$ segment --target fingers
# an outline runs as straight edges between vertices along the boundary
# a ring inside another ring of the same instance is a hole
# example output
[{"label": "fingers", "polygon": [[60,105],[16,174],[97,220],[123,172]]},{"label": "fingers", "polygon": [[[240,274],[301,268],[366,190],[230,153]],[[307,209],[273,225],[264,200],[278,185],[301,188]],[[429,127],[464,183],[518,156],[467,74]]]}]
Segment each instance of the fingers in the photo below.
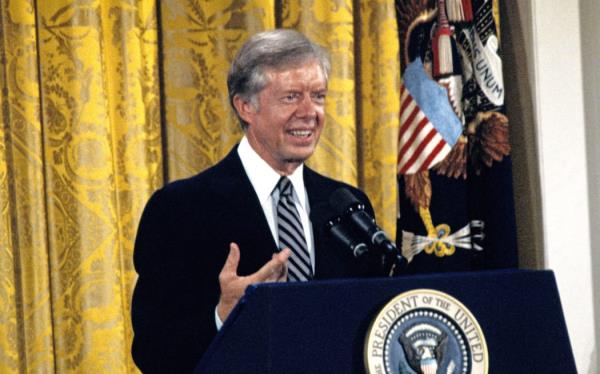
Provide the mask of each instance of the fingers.
[{"label": "fingers", "polygon": [[270,282],[278,282],[287,280],[287,262],[291,254],[291,250],[285,248],[280,252],[273,254],[272,259],[264,265],[255,273],[246,277],[238,277],[237,270],[240,259],[240,253],[239,246],[235,243],[230,243],[230,251],[223,267],[219,275],[219,279],[222,290],[227,289],[230,282],[233,281],[243,290],[249,283]]},{"label": "fingers", "polygon": [[278,274],[276,274],[276,278],[272,281],[277,282],[283,282],[287,281],[287,277],[288,271],[287,260],[284,265],[281,268],[281,272]]},{"label": "fingers", "polygon": [[229,254],[219,275],[219,281],[221,292],[217,308],[217,312],[221,321],[224,321],[242,296],[244,291],[248,285],[252,283],[282,281],[287,280],[287,263],[288,259],[291,255],[291,251],[287,248],[278,253],[274,254],[271,260],[255,273],[246,277],[237,275],[237,270],[240,259],[240,251],[237,243],[231,243]]},{"label": "fingers", "polygon": [[257,272],[253,274],[248,277],[252,283],[272,281],[282,281],[283,276],[287,277],[287,261],[291,255],[291,251],[287,248],[285,248],[278,253],[274,254],[271,260],[261,267]]},{"label": "fingers", "polygon": [[[287,281],[287,263],[286,261],[283,265],[278,268],[273,269],[273,273],[266,279],[265,278],[264,282],[282,282]],[[274,253],[272,256],[273,260],[277,257],[278,253]]]},{"label": "fingers", "polygon": [[239,246],[235,243],[230,243],[230,250],[228,256],[224,265],[221,272],[222,275],[237,275],[237,268],[239,264],[240,256]]},{"label": "fingers", "polygon": [[221,292],[218,305],[217,306],[217,312],[221,321],[225,321],[225,320],[233,308],[239,300],[246,286],[237,275],[237,270],[240,258],[240,251],[238,245],[235,243],[230,243],[230,251],[223,267],[219,275],[219,283]]}]

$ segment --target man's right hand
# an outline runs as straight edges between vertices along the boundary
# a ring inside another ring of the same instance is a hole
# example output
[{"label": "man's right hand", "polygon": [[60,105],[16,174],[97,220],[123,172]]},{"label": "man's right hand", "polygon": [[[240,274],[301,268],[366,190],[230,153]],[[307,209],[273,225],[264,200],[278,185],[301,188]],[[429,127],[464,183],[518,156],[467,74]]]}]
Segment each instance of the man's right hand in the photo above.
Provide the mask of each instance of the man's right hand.
[{"label": "man's right hand", "polygon": [[247,276],[237,276],[237,270],[240,258],[240,251],[237,243],[230,243],[230,251],[225,263],[219,275],[219,280],[221,292],[220,298],[217,307],[217,312],[220,320],[224,322],[234,307],[242,296],[247,286],[254,283],[269,282],[280,282],[287,280],[287,261],[291,254],[290,250],[286,248],[279,252],[274,254],[271,260],[264,265],[256,272]]}]

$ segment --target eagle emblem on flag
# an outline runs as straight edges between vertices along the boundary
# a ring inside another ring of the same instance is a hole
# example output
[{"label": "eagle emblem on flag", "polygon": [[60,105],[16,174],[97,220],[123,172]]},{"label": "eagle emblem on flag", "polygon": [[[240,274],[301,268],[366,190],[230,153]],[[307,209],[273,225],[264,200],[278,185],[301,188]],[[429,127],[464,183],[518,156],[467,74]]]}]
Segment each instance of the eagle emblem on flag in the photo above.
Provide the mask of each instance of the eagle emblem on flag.
[{"label": "eagle emblem on flag", "polygon": [[495,15],[498,0],[395,0],[398,28],[402,74],[397,166],[399,193],[398,233],[397,242],[411,266],[410,271],[466,270],[479,267],[489,259],[492,267],[515,266],[516,240],[514,234],[510,163],[509,122],[504,113],[504,87],[499,35]]}]

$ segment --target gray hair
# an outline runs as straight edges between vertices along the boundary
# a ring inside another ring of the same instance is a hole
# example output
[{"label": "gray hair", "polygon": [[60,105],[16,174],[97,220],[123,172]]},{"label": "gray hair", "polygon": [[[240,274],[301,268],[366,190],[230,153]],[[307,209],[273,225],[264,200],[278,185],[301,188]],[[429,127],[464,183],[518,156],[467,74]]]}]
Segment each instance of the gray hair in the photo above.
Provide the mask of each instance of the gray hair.
[{"label": "gray hair", "polygon": [[242,129],[245,129],[248,125],[239,115],[233,103],[234,98],[237,94],[246,101],[250,101],[257,109],[256,95],[269,83],[265,70],[270,69],[278,70],[298,66],[310,60],[317,60],[327,81],[331,64],[326,50],[320,46],[314,43],[305,36],[297,31],[286,29],[277,29],[258,33],[249,38],[238,52],[232,63],[228,74],[227,83],[230,103],[240,122]]}]

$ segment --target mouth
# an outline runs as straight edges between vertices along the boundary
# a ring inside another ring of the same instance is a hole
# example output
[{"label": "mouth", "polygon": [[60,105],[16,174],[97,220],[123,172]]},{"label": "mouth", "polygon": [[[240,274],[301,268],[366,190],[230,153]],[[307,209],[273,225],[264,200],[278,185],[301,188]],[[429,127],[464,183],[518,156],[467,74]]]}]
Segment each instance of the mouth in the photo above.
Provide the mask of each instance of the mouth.
[{"label": "mouth", "polygon": [[288,133],[294,137],[307,138],[311,136],[313,132],[312,130],[289,130]]}]

